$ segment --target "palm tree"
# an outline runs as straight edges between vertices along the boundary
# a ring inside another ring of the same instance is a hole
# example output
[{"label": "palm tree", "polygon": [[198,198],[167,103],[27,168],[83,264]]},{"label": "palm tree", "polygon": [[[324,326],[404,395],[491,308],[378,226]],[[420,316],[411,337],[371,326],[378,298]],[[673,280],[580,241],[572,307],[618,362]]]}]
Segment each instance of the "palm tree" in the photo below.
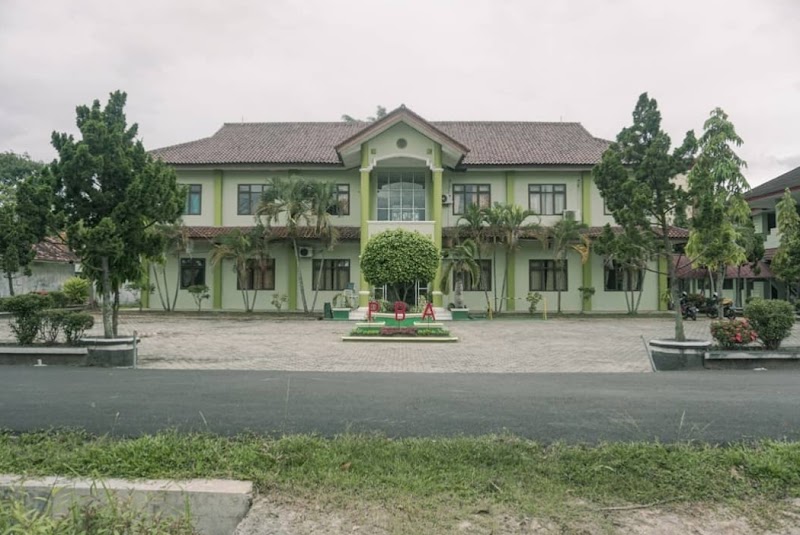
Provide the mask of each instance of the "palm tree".
[{"label": "palm tree", "polygon": [[582,240],[582,230],[588,228],[587,225],[577,221],[572,217],[565,216],[549,229],[549,234],[552,238],[553,248],[553,257],[556,269],[557,313],[561,314],[561,303],[562,283],[565,279],[565,262],[567,254],[570,249],[574,249],[581,254],[582,262],[588,260],[588,243]]},{"label": "palm tree", "polygon": [[[265,236],[264,228],[256,227],[253,231],[246,233],[237,229],[221,238],[219,243],[215,244],[210,257],[211,264],[216,265],[227,260],[232,261],[233,267],[242,296],[245,309],[248,313],[253,311],[258,293],[258,285],[254,284],[251,290],[249,272],[257,268],[259,272],[263,271],[269,258],[268,247],[268,240]],[[251,300],[250,291],[253,291]]]},{"label": "palm tree", "polygon": [[476,260],[476,256],[479,256],[479,249],[476,243],[472,239],[468,239],[460,243],[449,249],[444,251],[443,258],[443,270],[439,282],[440,291],[446,295],[449,293],[449,284],[451,273],[455,281],[454,299],[456,308],[463,308],[463,300],[462,296],[464,285],[464,275],[469,274],[473,283],[473,287],[480,283],[480,274],[481,276],[480,264]]},{"label": "palm tree", "polygon": [[[538,228],[538,224],[525,224],[525,221],[528,217],[537,215],[532,211],[526,210],[517,205],[501,205],[501,211],[500,226],[499,228],[505,250],[506,267],[512,260],[512,255],[519,247],[520,237],[523,231],[530,230],[536,232]],[[508,268],[503,273],[503,280],[501,292],[501,298],[506,295],[507,289],[507,280]],[[502,311],[503,305],[503,301],[500,302],[500,311]]]},{"label": "palm tree", "polygon": [[159,254],[154,257],[151,265],[153,277],[162,308],[166,311],[175,310],[180,284],[181,271],[179,267],[174,292],[170,295],[169,283],[166,272],[167,258],[172,255],[179,259],[182,254],[190,253],[191,245],[187,228],[180,223],[165,225],[158,224],[152,228],[156,242],[160,243],[162,248]]},{"label": "palm tree", "polygon": [[[475,204],[470,204],[465,209],[464,213],[458,220],[457,225],[466,229],[469,237],[476,244],[477,259],[479,264],[481,263],[484,250],[486,243],[486,210]],[[489,285],[481,281],[480,284],[483,288],[488,311],[492,308],[488,287]]]},{"label": "palm tree", "polygon": [[266,228],[269,229],[273,223],[284,220],[287,232],[287,236],[291,241],[293,247],[297,269],[299,286],[304,312],[309,313],[300,263],[298,240],[300,227],[302,223],[310,224],[312,217],[312,208],[309,182],[298,176],[292,176],[287,179],[278,177],[271,179],[255,214],[257,219],[264,218]]},{"label": "palm tree", "polygon": [[[324,250],[329,251],[334,247],[338,240],[338,230],[331,222],[331,211],[336,208],[341,208],[336,197],[336,184],[329,181],[320,181],[309,184],[311,214],[315,228],[315,233],[322,245]],[[316,281],[316,287],[310,311],[314,311],[320,289],[324,265],[324,258],[321,258]]]},{"label": "palm tree", "polygon": [[501,203],[496,203],[491,207],[484,209],[484,220],[486,224],[486,233],[489,237],[487,241],[491,240],[492,246],[492,272],[493,282],[492,286],[494,305],[490,311],[498,311],[497,276],[497,246],[501,238],[505,216],[505,208]]}]

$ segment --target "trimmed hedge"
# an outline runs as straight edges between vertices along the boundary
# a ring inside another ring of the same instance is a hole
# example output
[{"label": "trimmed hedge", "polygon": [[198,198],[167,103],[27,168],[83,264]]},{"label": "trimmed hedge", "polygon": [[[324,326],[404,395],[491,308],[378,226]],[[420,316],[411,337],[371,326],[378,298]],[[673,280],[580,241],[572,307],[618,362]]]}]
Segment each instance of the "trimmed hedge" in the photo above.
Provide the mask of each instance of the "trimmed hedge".
[{"label": "trimmed hedge", "polygon": [[794,324],[795,316],[794,307],[788,301],[776,300],[753,299],[744,309],[744,315],[749,320],[752,327],[757,333],[758,337],[767,349],[778,349],[782,341],[790,335]]}]

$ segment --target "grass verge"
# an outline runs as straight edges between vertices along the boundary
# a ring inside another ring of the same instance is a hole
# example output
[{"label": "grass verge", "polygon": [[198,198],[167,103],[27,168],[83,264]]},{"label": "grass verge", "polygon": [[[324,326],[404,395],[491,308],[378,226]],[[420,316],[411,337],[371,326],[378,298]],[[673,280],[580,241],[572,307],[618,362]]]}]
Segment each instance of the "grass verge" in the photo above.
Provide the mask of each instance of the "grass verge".
[{"label": "grass verge", "polygon": [[730,506],[739,503],[769,503],[800,496],[800,443],[767,441],[758,443],[721,446],[694,444],[617,443],[594,446],[553,445],[545,447],[530,441],[509,436],[393,440],[377,436],[347,435],[332,439],[300,435],[274,439],[249,434],[231,438],[208,435],[188,435],[170,432],[130,439],[91,436],[82,432],[60,431],[17,435],[0,432],[0,473],[97,477],[150,478],[233,478],[253,481],[261,492],[273,491],[294,496],[325,496],[327,500],[344,503],[405,503],[406,510],[439,511],[444,507],[473,508],[492,506],[548,518],[566,518],[577,509],[597,511],[605,507],[632,504],[669,503],[703,503]]}]

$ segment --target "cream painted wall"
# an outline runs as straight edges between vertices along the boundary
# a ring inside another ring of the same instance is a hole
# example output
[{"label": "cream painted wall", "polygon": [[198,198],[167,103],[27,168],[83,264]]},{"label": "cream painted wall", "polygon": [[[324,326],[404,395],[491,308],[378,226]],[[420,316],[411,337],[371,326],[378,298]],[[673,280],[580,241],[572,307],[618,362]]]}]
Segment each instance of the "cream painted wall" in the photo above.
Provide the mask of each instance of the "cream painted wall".
[{"label": "cream painted wall", "polygon": [[[540,245],[535,242],[526,242],[522,249],[517,251],[515,260],[516,290],[517,297],[516,304],[517,311],[527,311],[528,303],[525,298],[530,290],[530,260],[553,260],[552,250],[542,250]],[[567,290],[561,292],[562,312],[579,312],[581,308],[581,301],[578,288],[582,286],[582,267],[579,254],[571,250],[567,255]],[[547,307],[548,313],[555,312],[557,308],[557,302],[558,292],[548,292],[538,291],[547,301]],[[540,312],[544,306],[541,302],[537,308]]]},{"label": "cream painted wall", "polygon": [[[496,202],[502,203],[506,203],[506,182],[505,173],[496,171],[486,170],[471,170],[461,173],[446,171],[443,176],[443,193],[453,195],[453,184],[489,184],[491,188],[490,194],[492,205]],[[443,221],[441,226],[445,227],[456,226],[461,215],[453,214],[454,204],[442,206]]]},{"label": "cream painted wall", "polygon": [[[310,310],[314,298],[313,283],[319,273],[313,273],[313,259],[349,259],[350,263],[350,281],[354,283],[356,294],[359,290],[360,272],[359,262],[360,248],[358,242],[341,242],[331,251],[316,250],[312,259],[301,259],[300,266],[306,291],[307,304]],[[324,302],[331,302],[334,296],[341,293],[341,289],[333,291],[320,291],[314,311],[322,311]],[[297,296],[298,310],[302,310],[302,301],[300,293],[298,276],[298,285]]]},{"label": "cream painted wall", "polygon": [[225,226],[251,226],[255,224],[255,220],[253,215],[237,215],[238,191],[238,186],[248,184],[265,184],[270,178],[278,176],[286,177],[289,174],[285,171],[273,171],[265,170],[263,171],[225,171],[222,178],[223,188],[223,211],[222,224]]},{"label": "cream painted wall", "polygon": [[199,184],[202,186],[201,197],[201,211],[200,215],[186,215],[182,216],[183,223],[188,226],[214,226],[214,212],[215,208],[214,195],[214,180],[213,171],[179,171],[177,174],[177,180],[179,184]]},{"label": "cream painted wall", "polygon": [[603,226],[607,224],[614,225],[616,224],[612,215],[606,215],[604,212],[604,200],[593,179],[591,182],[591,222],[590,226]]},{"label": "cream painted wall", "polygon": [[[419,161],[419,165],[423,165],[426,161],[433,162],[434,142],[404,123],[398,123],[375,137],[369,140],[369,147],[370,151],[369,158],[370,162],[384,160],[388,158],[413,158]],[[406,140],[407,144],[404,148],[397,147],[397,141],[402,138]]]},{"label": "cream painted wall", "polygon": [[[289,267],[288,260],[294,261],[294,257],[290,255],[290,246],[286,243],[273,244],[270,250],[270,256],[275,259],[275,290],[248,291],[251,300],[254,296],[256,301],[254,310],[276,310],[271,303],[274,292],[283,295],[288,293]],[[222,267],[222,309],[244,309],[244,303],[241,290],[237,289],[237,276],[234,270],[234,264],[230,261],[225,261]],[[288,303],[283,305],[283,310],[288,310]]]}]

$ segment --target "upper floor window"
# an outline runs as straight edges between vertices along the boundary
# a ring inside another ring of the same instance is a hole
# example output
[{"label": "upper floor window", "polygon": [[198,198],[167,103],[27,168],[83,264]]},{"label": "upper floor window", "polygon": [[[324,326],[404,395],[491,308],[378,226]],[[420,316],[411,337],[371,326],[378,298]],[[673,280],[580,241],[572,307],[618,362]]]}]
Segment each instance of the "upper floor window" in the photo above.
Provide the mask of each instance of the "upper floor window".
[{"label": "upper floor window", "polygon": [[481,208],[487,208],[491,207],[491,188],[489,184],[453,184],[453,215],[459,215],[464,214],[467,207],[471,205],[476,205]]},{"label": "upper floor window", "polygon": [[377,219],[381,221],[425,221],[426,211],[425,172],[419,171],[380,170],[377,174],[377,206],[376,211]]},{"label": "upper floor window", "polygon": [[644,273],[641,269],[626,267],[615,261],[605,264],[604,291],[637,291],[641,290],[642,282]]},{"label": "upper floor window", "polygon": [[562,184],[529,184],[529,209],[540,215],[561,215],[566,208],[566,185]]},{"label": "upper floor window", "polygon": [[[324,259],[326,260],[314,259],[313,266],[312,290],[335,291],[340,291],[345,289],[350,282],[350,259]],[[316,284],[322,268],[321,278],[319,278],[320,285]]]},{"label": "upper floor window", "polygon": [[271,258],[261,260],[255,259],[247,259],[246,270],[243,274],[237,274],[237,290],[275,290],[275,260]]},{"label": "upper floor window", "polygon": [[187,192],[184,210],[184,215],[201,215],[201,207],[202,185],[198,184],[191,184],[187,186]]},{"label": "upper floor window", "polygon": [[267,189],[267,184],[239,184],[238,187],[237,210],[237,215],[251,215],[255,214],[256,210],[260,203],[263,194]]},{"label": "upper floor window", "polygon": [[336,184],[334,196],[334,205],[327,211],[332,215],[340,215],[338,216],[350,215],[350,184]]},{"label": "upper floor window", "polygon": [[197,258],[180,258],[180,289],[186,289],[192,286],[200,286],[205,285],[205,273],[206,263],[205,259]]},{"label": "upper floor window", "polygon": [[567,276],[568,269],[567,261],[563,261],[563,271],[556,268],[556,264],[554,260],[530,260],[529,267],[529,291],[568,291]]}]

